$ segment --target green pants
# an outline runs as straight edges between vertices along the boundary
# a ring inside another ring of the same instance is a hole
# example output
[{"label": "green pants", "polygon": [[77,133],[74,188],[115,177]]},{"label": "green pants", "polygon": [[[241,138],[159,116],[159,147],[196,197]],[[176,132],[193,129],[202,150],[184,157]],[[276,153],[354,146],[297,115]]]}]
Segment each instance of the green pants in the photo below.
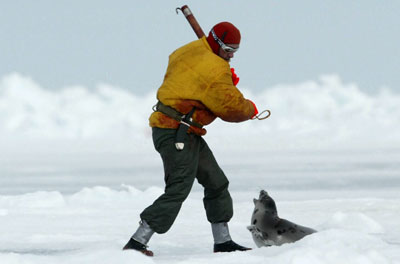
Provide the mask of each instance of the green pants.
[{"label": "green pants", "polygon": [[195,178],[204,188],[204,196],[203,201],[208,221],[212,223],[227,222],[232,218],[233,214],[232,200],[228,190],[229,182],[225,175],[218,165],[212,153],[207,144],[201,136],[190,134],[186,137],[184,150],[178,151],[175,147],[174,141],[176,130],[168,129],[153,128],[153,140],[155,148],[160,154],[163,161],[165,176],[164,180],[166,185],[164,193],[140,214],[141,220],[145,220],[154,231],[159,234],[167,232],[170,228],[175,220],[184,201],[190,193]]}]

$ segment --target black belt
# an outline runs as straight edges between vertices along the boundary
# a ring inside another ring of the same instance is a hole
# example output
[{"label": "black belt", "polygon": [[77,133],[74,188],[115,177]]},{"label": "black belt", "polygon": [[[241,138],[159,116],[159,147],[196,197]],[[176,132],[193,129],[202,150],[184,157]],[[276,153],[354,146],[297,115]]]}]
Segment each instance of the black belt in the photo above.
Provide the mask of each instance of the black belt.
[{"label": "black belt", "polygon": [[190,114],[190,118],[186,118],[188,114],[186,115],[179,112],[173,108],[165,105],[161,102],[159,100],[155,106],[153,106],[153,110],[156,111],[160,112],[168,116],[181,123],[186,123],[190,126],[193,126],[199,128],[201,128],[204,127],[200,124],[192,120],[191,116]]},{"label": "black belt", "polygon": [[165,105],[159,101],[158,102],[153,108],[154,111],[158,111],[172,118],[180,123],[176,133],[175,140],[175,146],[178,151],[180,151],[184,149],[185,143],[184,143],[187,136],[187,132],[191,125],[202,129],[202,125],[194,121],[193,122],[192,116],[196,109],[194,106],[191,111],[187,114],[183,114],[179,112],[173,108]]}]

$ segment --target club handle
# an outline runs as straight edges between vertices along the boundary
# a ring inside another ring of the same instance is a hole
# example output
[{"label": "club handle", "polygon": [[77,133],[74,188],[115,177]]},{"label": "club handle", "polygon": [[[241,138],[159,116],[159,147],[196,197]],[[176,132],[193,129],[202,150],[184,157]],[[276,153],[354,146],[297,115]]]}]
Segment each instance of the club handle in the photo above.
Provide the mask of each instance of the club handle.
[{"label": "club handle", "polygon": [[188,6],[186,5],[185,5],[180,8],[177,8],[176,11],[181,10],[187,20],[191,26],[195,33],[199,39],[203,37],[205,35],[199,24]]}]

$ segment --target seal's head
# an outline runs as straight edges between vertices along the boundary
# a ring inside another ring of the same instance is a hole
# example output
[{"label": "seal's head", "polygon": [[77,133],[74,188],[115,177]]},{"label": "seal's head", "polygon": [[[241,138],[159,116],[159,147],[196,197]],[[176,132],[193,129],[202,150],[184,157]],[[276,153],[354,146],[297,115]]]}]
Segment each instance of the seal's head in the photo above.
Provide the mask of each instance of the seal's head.
[{"label": "seal's head", "polygon": [[256,199],[253,200],[255,205],[258,206],[256,205],[263,207],[264,210],[267,210],[276,214],[277,214],[277,210],[275,202],[268,194],[266,191],[262,190],[261,190],[259,195],[259,199],[258,200]]}]

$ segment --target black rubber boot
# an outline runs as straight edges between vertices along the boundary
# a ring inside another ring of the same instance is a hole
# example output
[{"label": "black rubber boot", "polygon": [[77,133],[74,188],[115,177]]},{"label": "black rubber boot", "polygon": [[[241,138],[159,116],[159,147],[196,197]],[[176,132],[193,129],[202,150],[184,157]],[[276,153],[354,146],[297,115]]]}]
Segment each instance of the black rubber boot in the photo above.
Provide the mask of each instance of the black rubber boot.
[{"label": "black rubber boot", "polygon": [[142,253],[147,256],[151,256],[150,257],[154,256],[153,252],[149,250],[148,250],[146,245],[142,244],[135,240],[131,238],[128,242],[123,248],[123,250],[136,250]]},{"label": "black rubber boot", "polygon": [[240,251],[244,251],[251,250],[251,248],[247,248],[239,245],[234,242],[231,240],[228,241],[220,244],[214,244],[214,253],[221,252],[227,252]]}]

